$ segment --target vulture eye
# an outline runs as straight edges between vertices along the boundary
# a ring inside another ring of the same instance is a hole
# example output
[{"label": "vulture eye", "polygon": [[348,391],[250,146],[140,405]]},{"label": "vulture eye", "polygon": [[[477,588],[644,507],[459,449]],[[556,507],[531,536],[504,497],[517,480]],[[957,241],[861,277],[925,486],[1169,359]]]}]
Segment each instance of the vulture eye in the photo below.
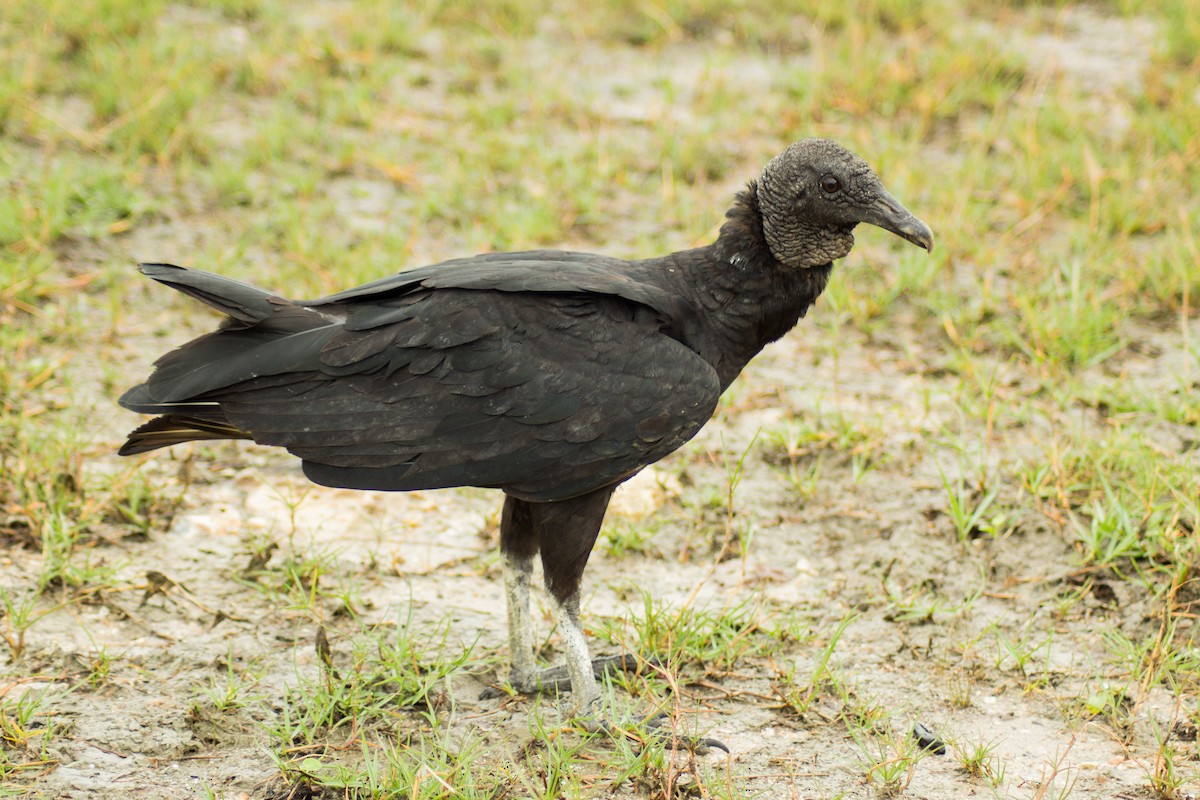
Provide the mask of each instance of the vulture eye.
[{"label": "vulture eye", "polygon": [[820,181],[820,186],[823,191],[830,194],[837,192],[841,189],[841,183],[836,177],[830,174],[825,174]]}]

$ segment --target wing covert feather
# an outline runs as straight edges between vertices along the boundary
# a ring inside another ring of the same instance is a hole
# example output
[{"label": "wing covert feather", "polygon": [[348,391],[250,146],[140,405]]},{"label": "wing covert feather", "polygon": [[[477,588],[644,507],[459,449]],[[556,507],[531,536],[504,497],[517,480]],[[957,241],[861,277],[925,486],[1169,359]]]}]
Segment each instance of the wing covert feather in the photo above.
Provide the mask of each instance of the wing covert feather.
[{"label": "wing covert feather", "polygon": [[495,486],[530,500],[562,499],[614,483],[668,454],[694,435],[712,414],[721,389],[713,367],[675,340],[661,333],[656,313],[618,298],[514,294],[451,289],[414,295],[403,318],[371,330],[341,330],[330,339],[310,372],[233,386],[217,398],[233,422],[263,444],[283,446],[304,459],[307,476],[326,485],[399,490],[462,485]]}]

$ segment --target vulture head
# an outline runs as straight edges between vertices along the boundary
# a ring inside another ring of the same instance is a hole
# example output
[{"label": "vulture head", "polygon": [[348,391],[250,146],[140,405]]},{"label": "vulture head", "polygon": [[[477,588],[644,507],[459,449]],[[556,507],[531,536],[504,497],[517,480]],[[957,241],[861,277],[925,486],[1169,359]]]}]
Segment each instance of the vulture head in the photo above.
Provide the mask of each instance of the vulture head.
[{"label": "vulture head", "polygon": [[811,138],[798,141],[768,163],[753,187],[762,216],[763,233],[772,255],[782,264],[797,268],[808,268],[825,265],[848,254],[854,243],[853,230],[860,222],[875,225],[927,250],[933,247],[933,235],[929,227],[910,212],[885,189],[878,177],[865,161],[834,142],[826,139]]}]

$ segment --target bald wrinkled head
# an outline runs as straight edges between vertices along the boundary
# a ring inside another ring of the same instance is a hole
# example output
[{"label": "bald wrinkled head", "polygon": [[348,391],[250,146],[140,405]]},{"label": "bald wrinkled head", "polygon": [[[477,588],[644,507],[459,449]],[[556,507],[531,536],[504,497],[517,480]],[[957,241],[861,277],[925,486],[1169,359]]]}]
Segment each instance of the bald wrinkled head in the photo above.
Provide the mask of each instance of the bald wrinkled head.
[{"label": "bald wrinkled head", "polygon": [[763,231],[772,255],[783,264],[798,268],[821,266],[848,255],[854,244],[853,228],[863,222],[879,226],[929,251],[933,243],[932,231],[888,193],[874,172],[862,159],[830,140],[812,138],[796,142],[767,164],[756,184],[757,200],[761,210]]}]

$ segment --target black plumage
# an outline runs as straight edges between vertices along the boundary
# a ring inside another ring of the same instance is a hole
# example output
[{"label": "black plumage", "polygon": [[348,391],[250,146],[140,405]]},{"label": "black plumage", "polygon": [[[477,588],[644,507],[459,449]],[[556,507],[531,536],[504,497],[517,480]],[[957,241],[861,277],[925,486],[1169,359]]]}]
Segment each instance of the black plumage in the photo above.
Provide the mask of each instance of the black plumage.
[{"label": "black plumage", "polygon": [[318,300],[290,301],[231,279],[163,264],[142,265],[142,272],[214,307],[227,316],[219,329],[159,358],[152,376],[120,398],[126,409],[162,415],[133,431],[120,452],[127,455],[197,439],[242,438],[281,447],[302,458],[305,475],[323,485],[361,489],[408,490],[460,486],[493,487],[506,492],[500,545],[505,558],[514,687],[532,691],[545,677],[534,669],[527,588],[534,555],[541,554],[547,585],[556,605],[578,711],[586,713],[599,697],[578,617],[580,580],[614,487],[692,438],[710,417],[722,392],[761,348],[790,330],[824,289],[834,261],[850,252],[855,224],[870,222],[928,249],[933,245],[931,231],[890,196],[864,161],[828,140],[807,139],[790,146],[738,195],[716,242],[708,246],[638,262],[588,254],[550,251],[482,255],[414,269]]}]

